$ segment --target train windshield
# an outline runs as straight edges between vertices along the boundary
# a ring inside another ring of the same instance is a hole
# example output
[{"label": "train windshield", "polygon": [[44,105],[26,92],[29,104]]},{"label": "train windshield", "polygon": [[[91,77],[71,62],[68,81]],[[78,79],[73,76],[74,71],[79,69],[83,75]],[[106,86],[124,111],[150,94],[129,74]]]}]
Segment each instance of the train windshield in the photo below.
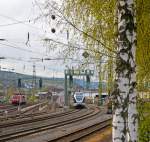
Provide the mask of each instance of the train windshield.
[{"label": "train windshield", "polygon": [[80,101],[82,100],[84,96],[83,97],[83,93],[76,93],[76,98],[79,102]]}]

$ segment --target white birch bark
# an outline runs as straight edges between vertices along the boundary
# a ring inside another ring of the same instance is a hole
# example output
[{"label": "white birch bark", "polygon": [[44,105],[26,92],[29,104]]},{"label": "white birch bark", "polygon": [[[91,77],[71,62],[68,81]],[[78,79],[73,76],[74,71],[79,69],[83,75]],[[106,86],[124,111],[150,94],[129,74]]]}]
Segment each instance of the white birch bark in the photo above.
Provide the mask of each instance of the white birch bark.
[{"label": "white birch bark", "polygon": [[116,64],[116,70],[117,76],[115,86],[115,90],[114,90],[112,95],[113,95],[114,102],[113,107],[114,105],[113,124],[113,142],[137,142],[137,121],[136,100],[136,88],[135,90],[136,82],[136,75],[135,68],[136,70],[135,61],[136,37],[136,31],[135,33],[136,28],[135,21],[134,16],[135,18],[134,11],[134,0],[118,0],[118,7],[117,5],[118,11],[118,52]]}]

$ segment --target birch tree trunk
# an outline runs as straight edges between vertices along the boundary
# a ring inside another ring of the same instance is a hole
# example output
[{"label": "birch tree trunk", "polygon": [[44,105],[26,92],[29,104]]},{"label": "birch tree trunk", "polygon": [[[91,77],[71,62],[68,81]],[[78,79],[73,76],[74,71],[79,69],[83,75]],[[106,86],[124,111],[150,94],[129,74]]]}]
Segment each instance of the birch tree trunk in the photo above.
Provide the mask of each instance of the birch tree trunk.
[{"label": "birch tree trunk", "polygon": [[115,88],[112,94],[113,96],[114,102],[113,107],[114,105],[113,124],[113,142],[137,142],[137,121],[136,100],[136,88],[135,90],[136,82],[136,68],[135,61],[136,39],[136,31],[135,17],[134,12],[135,14],[134,5],[134,0],[118,0],[118,6],[117,4],[118,14],[118,51],[116,65],[116,72],[117,76],[115,86]]}]

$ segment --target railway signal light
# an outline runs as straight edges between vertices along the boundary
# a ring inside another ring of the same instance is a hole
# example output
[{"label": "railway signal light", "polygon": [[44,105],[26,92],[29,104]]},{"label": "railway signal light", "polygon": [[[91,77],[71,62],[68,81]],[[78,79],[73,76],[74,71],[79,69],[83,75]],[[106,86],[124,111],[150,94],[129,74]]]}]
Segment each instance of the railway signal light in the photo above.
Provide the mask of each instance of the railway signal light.
[{"label": "railway signal light", "polygon": [[86,77],[86,88],[89,88],[90,80],[90,76],[88,74]]},{"label": "railway signal light", "polygon": [[19,78],[18,81],[18,86],[20,89],[22,85],[21,84],[21,78]]},{"label": "railway signal light", "polygon": [[73,76],[71,75],[69,76],[69,80],[70,88],[74,87],[73,86]]},{"label": "railway signal light", "polygon": [[40,78],[39,81],[39,88],[42,88],[42,78]]},{"label": "railway signal light", "polygon": [[87,74],[86,79],[87,83],[90,83],[90,76],[88,75]]}]

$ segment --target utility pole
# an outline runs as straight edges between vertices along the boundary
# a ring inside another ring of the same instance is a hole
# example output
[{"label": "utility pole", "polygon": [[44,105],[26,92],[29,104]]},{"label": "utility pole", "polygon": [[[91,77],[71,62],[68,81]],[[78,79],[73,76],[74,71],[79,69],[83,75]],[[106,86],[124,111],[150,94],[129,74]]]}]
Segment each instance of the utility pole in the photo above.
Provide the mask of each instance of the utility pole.
[{"label": "utility pole", "polygon": [[[6,39],[2,38],[0,38],[0,41],[6,41]],[[0,57],[0,61],[1,63],[1,59],[5,59],[5,57]],[[0,72],[1,70],[1,64],[0,66]]]},{"label": "utility pole", "polygon": [[[64,91],[65,95],[64,95],[65,96],[65,107],[67,107],[68,105],[67,73],[65,72],[65,83],[64,83],[65,92]],[[66,70],[65,70],[66,71]]]},{"label": "utility pole", "polygon": [[99,86],[98,90],[99,94],[99,99],[98,104],[99,106],[102,105],[103,101],[102,103],[102,99],[103,88],[102,83],[102,63],[106,63],[106,61],[103,61],[102,58],[101,56],[99,64],[99,74],[98,72],[99,76]]},{"label": "utility pole", "polygon": [[113,60],[110,58],[109,57],[108,64],[108,77],[107,88],[109,98],[111,95],[113,83],[113,73],[112,75],[113,71]]},{"label": "utility pole", "polygon": [[0,57],[0,72],[1,70],[1,60],[6,59],[5,57]]},{"label": "utility pole", "polygon": [[102,104],[102,85],[101,72],[101,65],[102,63],[100,59],[99,68],[99,91],[98,89],[99,94],[98,105],[101,106]]},{"label": "utility pole", "polygon": [[32,83],[33,88],[37,87],[36,86],[36,66],[34,61],[33,66],[33,70]]},{"label": "utility pole", "polygon": [[36,66],[34,61],[33,64],[33,70],[32,83],[32,88],[33,86],[32,91],[32,95],[34,101],[35,90],[36,86]]}]

